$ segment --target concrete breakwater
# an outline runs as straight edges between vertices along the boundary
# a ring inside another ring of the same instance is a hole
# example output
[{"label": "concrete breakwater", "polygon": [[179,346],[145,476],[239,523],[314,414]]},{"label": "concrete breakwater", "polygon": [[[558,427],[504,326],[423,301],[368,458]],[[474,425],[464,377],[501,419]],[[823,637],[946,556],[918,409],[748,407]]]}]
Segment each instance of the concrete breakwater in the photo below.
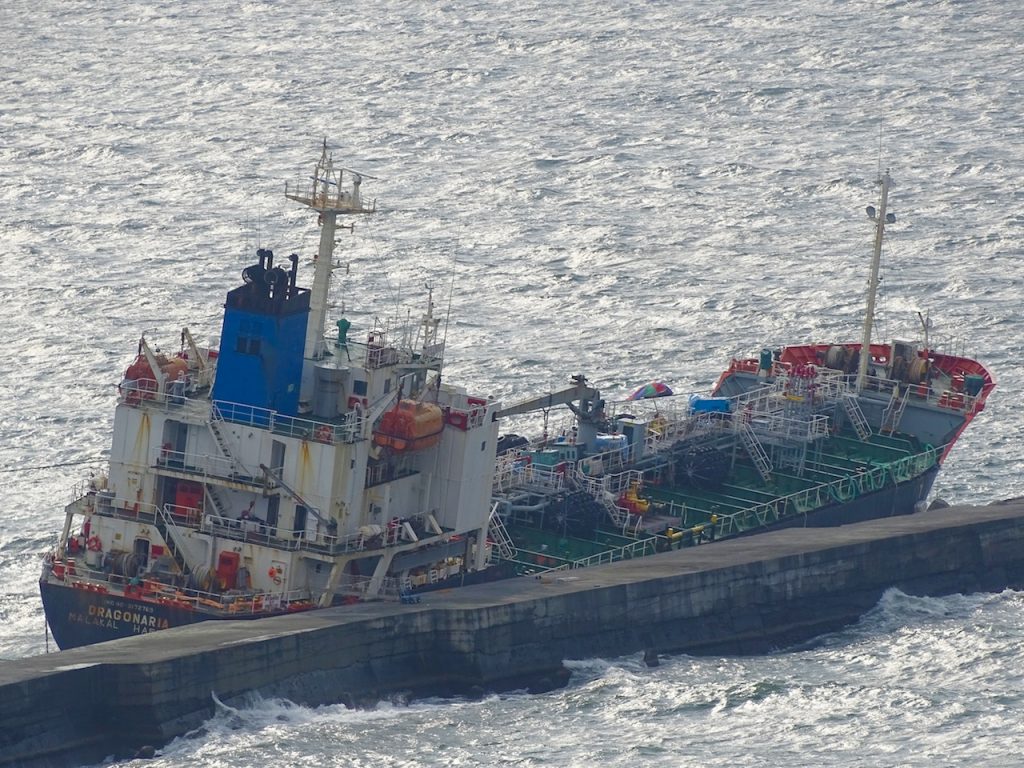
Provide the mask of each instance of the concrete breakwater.
[{"label": "concrete breakwater", "polygon": [[252,691],[309,705],[362,702],[397,693],[466,693],[479,690],[558,684],[564,659],[622,655],[642,651],[724,655],[762,652],[830,631],[856,620],[891,586],[913,594],[989,591],[1024,585],[1024,499],[982,507],[957,507],[839,527],[780,530],[591,569],[504,581],[425,595],[420,605],[366,604],[250,622],[214,621],[74,650],[0,664],[0,765],[58,766],[94,762],[108,755],[131,756],[140,745],[159,745],[194,728],[214,713],[214,696],[229,702]]}]

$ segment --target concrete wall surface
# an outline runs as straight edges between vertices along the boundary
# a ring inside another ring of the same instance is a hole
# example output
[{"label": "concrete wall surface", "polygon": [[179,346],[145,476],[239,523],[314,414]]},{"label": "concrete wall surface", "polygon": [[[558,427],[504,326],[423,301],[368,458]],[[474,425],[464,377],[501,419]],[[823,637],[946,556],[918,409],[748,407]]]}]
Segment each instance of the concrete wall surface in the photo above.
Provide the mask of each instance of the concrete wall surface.
[{"label": "concrete wall surface", "polygon": [[235,703],[254,691],[308,705],[368,703],[393,694],[461,694],[518,687],[545,689],[564,681],[563,660],[628,654],[640,651],[722,655],[766,652],[831,631],[857,620],[891,587],[922,595],[998,590],[1024,585],[1024,501],[1017,500],[981,507],[956,507],[834,528],[796,528],[764,533],[585,570],[558,572],[539,578],[519,578],[428,594],[420,604],[369,603],[255,621],[213,621],[59,653],[0,663],[0,766],[65,766],[95,762],[109,755],[130,756],[142,745],[159,745],[200,725],[215,712],[214,698]]}]

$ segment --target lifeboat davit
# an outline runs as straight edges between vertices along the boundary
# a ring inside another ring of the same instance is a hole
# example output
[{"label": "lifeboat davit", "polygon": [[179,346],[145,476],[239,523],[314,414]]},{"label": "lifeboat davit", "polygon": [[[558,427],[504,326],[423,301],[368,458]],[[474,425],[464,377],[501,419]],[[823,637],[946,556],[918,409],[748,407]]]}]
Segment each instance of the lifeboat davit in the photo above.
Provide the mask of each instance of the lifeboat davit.
[{"label": "lifeboat davit", "polygon": [[[167,382],[175,381],[181,373],[188,373],[188,361],[180,356],[169,358],[163,354],[158,353],[155,357],[157,363]],[[133,363],[129,365],[124,375],[124,380],[139,381],[147,381],[155,383],[156,377],[145,354],[139,354]]]},{"label": "lifeboat davit", "polygon": [[442,409],[436,405],[407,399],[400,401],[395,408],[388,411],[382,416],[379,426],[374,433],[374,442],[378,445],[388,447],[397,452],[420,450],[439,443],[444,424]]}]

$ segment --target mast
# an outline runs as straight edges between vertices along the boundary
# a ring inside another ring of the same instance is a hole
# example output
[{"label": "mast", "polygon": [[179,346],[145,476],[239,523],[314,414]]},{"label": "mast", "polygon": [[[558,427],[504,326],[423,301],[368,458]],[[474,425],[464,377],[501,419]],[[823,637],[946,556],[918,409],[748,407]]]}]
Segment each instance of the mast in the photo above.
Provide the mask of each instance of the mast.
[{"label": "mast", "polygon": [[309,186],[304,189],[286,187],[285,197],[319,212],[321,233],[310,297],[310,316],[307,328],[304,350],[304,359],[321,359],[325,354],[324,330],[327,308],[327,301],[333,267],[333,256],[338,214],[369,214],[375,211],[375,199],[369,207],[363,205],[360,189],[364,176],[353,171],[334,165],[333,156],[328,151],[325,138],[321,157],[316,166]]},{"label": "mast", "polygon": [[876,221],[876,228],[870,276],[868,283],[865,314],[857,382],[857,391],[863,390],[866,383],[875,306],[878,286],[881,251],[885,222],[895,222],[895,215],[886,213],[888,192],[891,180],[887,171],[879,180],[881,187],[879,208],[877,215],[873,206],[867,206],[868,217]]},{"label": "mast", "polygon": [[437,342],[438,330],[441,319],[434,316],[433,312],[435,305],[432,298],[433,290],[433,285],[428,283],[427,288],[428,288],[427,309],[421,320],[422,334],[422,354],[426,357],[437,351],[434,348]]}]

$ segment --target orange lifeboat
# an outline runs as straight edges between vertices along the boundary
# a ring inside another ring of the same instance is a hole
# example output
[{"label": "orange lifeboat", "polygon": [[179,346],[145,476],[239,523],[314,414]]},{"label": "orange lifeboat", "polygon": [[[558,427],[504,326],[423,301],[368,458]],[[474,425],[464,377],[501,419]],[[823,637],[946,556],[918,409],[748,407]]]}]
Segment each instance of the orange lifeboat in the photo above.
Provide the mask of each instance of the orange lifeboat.
[{"label": "orange lifeboat", "polygon": [[[160,369],[168,380],[174,381],[180,373],[188,371],[188,360],[180,356],[168,357],[161,353],[157,353],[154,357]],[[124,375],[124,379],[143,380],[155,380],[155,376],[146,355],[140,353],[128,367]]]},{"label": "orange lifeboat", "polygon": [[140,353],[132,364],[130,364],[125,373],[124,378],[130,380],[154,380],[155,378],[150,365],[145,355]]},{"label": "orange lifeboat", "polygon": [[187,374],[188,370],[188,361],[179,356],[164,360],[158,359],[158,363],[168,382],[172,382],[176,380],[183,374]]},{"label": "orange lifeboat", "polygon": [[394,409],[388,411],[382,416],[379,427],[374,433],[374,442],[378,445],[389,447],[397,452],[420,450],[434,445],[439,442],[444,425],[443,414],[440,408],[436,405],[413,400],[401,400]]}]

